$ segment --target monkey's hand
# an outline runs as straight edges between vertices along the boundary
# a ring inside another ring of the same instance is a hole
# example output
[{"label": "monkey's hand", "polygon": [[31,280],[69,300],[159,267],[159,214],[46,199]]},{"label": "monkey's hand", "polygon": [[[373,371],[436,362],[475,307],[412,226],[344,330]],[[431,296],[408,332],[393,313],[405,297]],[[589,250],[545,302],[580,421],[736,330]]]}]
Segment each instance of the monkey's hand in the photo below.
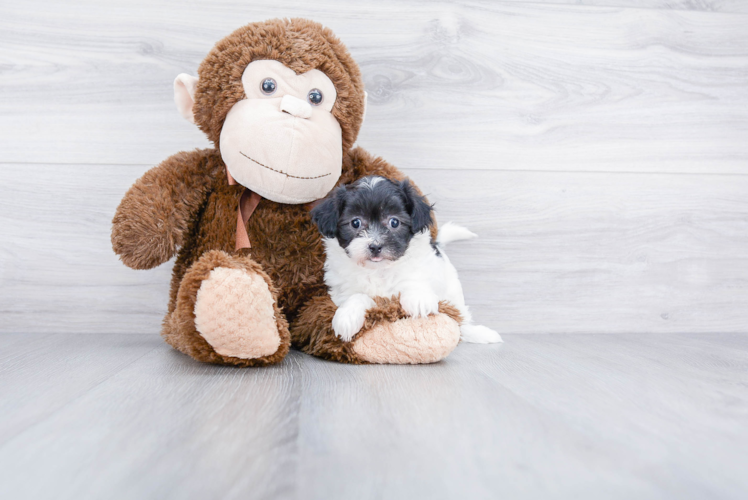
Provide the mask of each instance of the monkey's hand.
[{"label": "monkey's hand", "polygon": [[114,217],[111,238],[113,249],[127,266],[136,269],[150,269],[167,261],[175,254],[192,219],[204,200],[217,168],[210,168],[209,156],[212,150],[198,150],[190,152],[182,152],[170,157],[144,174],[126,193],[119,206]]}]

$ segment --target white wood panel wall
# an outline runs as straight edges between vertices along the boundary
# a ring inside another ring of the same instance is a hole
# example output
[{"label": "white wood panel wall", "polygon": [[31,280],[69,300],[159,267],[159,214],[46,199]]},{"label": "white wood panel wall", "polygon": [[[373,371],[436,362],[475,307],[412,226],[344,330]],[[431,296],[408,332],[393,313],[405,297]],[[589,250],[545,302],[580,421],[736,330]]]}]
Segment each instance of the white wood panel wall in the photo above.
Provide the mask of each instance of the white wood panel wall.
[{"label": "white wood panel wall", "polygon": [[245,22],[285,16],[311,17],[331,27],[345,42],[361,66],[371,101],[358,143],[402,168],[431,195],[441,219],[463,222],[482,236],[472,244],[455,244],[450,251],[478,320],[504,332],[536,333],[557,332],[746,332],[748,323],[748,2],[707,0],[427,2],[292,2],[180,2],[172,1],[53,2],[48,0],[0,4],[0,332],[157,332],[167,299],[169,265],[152,271],[133,271],[120,264],[109,248],[110,218],[128,186],[147,169],[177,151],[209,146],[203,135],[176,113],[171,92],[172,79],[181,71],[191,74],[215,42]]}]

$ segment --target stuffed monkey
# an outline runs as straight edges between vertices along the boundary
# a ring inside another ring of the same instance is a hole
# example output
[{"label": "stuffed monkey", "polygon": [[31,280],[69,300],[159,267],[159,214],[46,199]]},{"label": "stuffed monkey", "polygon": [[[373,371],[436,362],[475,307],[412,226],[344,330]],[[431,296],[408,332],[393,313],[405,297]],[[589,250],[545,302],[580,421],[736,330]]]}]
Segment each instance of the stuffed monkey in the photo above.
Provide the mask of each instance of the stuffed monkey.
[{"label": "stuffed monkey", "polygon": [[281,362],[291,345],[317,357],[349,363],[425,363],[438,361],[448,355],[459,341],[459,314],[447,303],[440,304],[440,313],[424,318],[408,318],[395,298],[378,298],[361,331],[349,342],[343,342],[332,332],[331,323],[335,309],[323,281],[324,252],[320,234],[309,216],[310,205],[335,187],[368,175],[379,175],[398,180],[405,178],[397,169],[354,145],[365,112],[365,95],[360,71],[341,41],[328,29],[310,20],[290,19],[248,24],[217,43],[199,67],[197,78],[181,73],[174,82],[175,101],[181,114],[205,133],[215,148],[176,153],[140,177],[122,199],[113,220],[112,247],[126,265],[135,269],[153,269],[176,254],[168,308],[161,334],[170,345],[200,361],[241,366],[262,366]]}]

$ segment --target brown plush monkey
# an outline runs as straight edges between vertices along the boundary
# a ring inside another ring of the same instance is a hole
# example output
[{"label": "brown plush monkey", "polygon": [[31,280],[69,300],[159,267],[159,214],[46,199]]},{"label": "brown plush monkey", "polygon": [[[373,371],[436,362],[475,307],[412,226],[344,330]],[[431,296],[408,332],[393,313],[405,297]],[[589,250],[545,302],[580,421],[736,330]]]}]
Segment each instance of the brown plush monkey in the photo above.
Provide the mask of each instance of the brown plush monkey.
[{"label": "brown plush monkey", "polygon": [[331,322],[335,309],[323,281],[324,252],[320,235],[309,217],[309,203],[325,196],[334,186],[373,174],[401,180],[404,176],[396,168],[354,146],[366,105],[360,71],[341,41],[328,29],[308,20],[292,19],[248,24],[217,43],[198,69],[199,78],[179,74],[174,84],[176,105],[184,117],[196,124],[214,144],[216,148],[177,153],[146,173],[126,193],[113,220],[112,245],[125,264],[136,269],[150,269],[178,255],[173,271],[168,312],[163,322],[162,335],[170,345],[200,361],[256,367],[280,362],[292,345],[318,357],[350,363],[423,363],[439,361],[449,354],[459,341],[458,312],[448,304],[440,304],[440,313],[426,318],[407,318],[396,299],[382,297],[368,313],[364,328],[349,342],[342,342],[332,331]]}]

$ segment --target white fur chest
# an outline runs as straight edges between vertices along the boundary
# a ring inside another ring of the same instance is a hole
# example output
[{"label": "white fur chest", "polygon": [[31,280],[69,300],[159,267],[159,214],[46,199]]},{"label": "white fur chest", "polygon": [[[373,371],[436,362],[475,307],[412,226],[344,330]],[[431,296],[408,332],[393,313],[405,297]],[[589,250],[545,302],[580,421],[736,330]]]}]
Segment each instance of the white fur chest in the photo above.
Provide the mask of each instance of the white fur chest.
[{"label": "white fur chest", "polygon": [[437,256],[430,243],[430,236],[427,231],[413,237],[405,254],[398,261],[368,262],[364,265],[356,264],[334,238],[324,240],[327,256],[325,267],[325,282],[329,286],[331,298],[338,307],[348,298],[355,294],[364,294],[370,297],[388,297],[399,294],[411,283],[433,283],[433,278],[443,276],[443,259]]}]

